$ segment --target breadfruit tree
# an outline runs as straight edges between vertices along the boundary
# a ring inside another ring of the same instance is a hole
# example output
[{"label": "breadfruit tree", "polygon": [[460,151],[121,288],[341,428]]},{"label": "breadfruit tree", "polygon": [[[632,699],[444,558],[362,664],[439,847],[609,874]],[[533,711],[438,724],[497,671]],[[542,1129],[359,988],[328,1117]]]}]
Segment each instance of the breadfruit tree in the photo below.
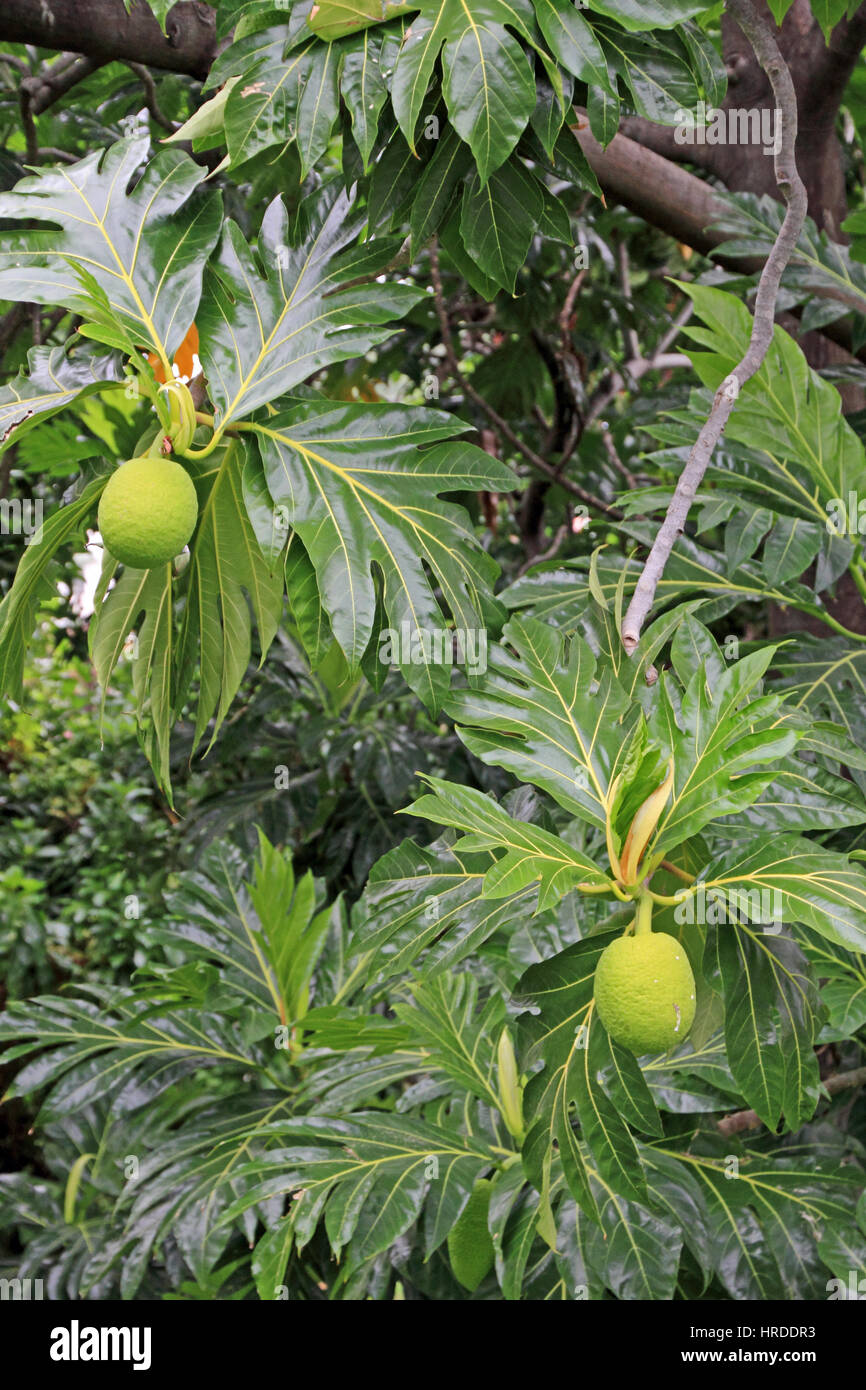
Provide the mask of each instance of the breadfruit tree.
[{"label": "breadfruit tree", "polygon": [[[122,683],[149,763],[148,784],[183,844],[192,768],[220,765],[220,820],[148,904],[137,976],[12,999],[0,1019],[12,1099],[42,1095],[56,1169],[34,1212],[22,1172],[0,1179],[0,1217],[17,1232],[21,1270],[36,1277],[50,1255],[58,1297],[160,1297],[175,1270],[207,1297],[765,1299],[849,1297],[866,1263],[863,1171],[866,998],[866,337],[865,6],[857,0],[259,0],[180,3],[3,0],[0,50],[0,441],[0,685],[13,708],[25,710],[35,671],[27,650],[57,623],[73,623],[104,692]],[[90,613],[62,613],[83,551],[100,565]],[[273,752],[290,709],[287,755]]]}]

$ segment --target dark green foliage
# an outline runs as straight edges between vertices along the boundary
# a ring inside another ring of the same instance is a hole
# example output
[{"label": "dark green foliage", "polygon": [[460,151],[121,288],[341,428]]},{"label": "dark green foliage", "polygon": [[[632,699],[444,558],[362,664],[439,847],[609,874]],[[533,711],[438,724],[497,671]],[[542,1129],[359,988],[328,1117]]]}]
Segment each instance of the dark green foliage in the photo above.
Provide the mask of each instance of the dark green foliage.
[{"label": "dark green foliage", "polygon": [[[0,1037],[4,1128],[0,1137],[0,1275],[48,1279],[46,1297],[90,1300],[818,1300],[866,1266],[864,1039],[866,1024],[866,701],[863,411],[845,419],[838,385],[864,385],[858,361],[816,371],[793,334],[778,327],[766,362],[741,394],[665,572],[636,654],[627,658],[619,635],[630,593],[715,393],[747,348],[754,274],[718,268],[601,195],[572,123],[575,102],[605,145],[624,115],[676,126],[679,111],[725,98],[719,7],[692,0],[485,0],[483,25],[454,0],[423,0],[326,43],[308,27],[309,0],[217,4],[220,52],[206,83],[162,73],[153,91],[123,63],[107,63],[28,123],[20,83],[44,64],[32,45],[0,54],[0,743]],[[80,559],[111,471],[164,440],[172,422],[159,386],[198,332],[198,430],[183,462],[198,491],[199,521],[184,561],[143,573],[106,561],[82,605]],[[657,1057],[635,1057],[606,1034],[592,993],[596,963],[640,910],[682,945],[697,980],[697,1016],[686,1041]],[[802,333],[832,325],[864,343],[863,72],[845,94],[850,249],[808,222],[785,273],[780,307],[799,310]],[[768,252],[783,215],[771,199],[718,193],[727,262]],[[670,790],[643,839],[639,873],[624,872],[629,830],[671,767]],[[39,502],[45,527],[23,536],[15,508]],[[850,5],[830,0],[812,8],[826,33]]]}]

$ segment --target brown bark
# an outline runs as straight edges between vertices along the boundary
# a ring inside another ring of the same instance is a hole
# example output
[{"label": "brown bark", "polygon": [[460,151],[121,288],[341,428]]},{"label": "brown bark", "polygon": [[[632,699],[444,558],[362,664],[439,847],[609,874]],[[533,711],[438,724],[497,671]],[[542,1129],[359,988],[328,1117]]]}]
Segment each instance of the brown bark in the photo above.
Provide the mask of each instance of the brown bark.
[{"label": "brown bark", "polygon": [[[778,197],[772,157],[750,145],[676,146],[671,131],[632,119],[604,152],[585,128],[577,136],[605,191],[650,222],[703,253],[721,245],[721,238],[708,229],[715,216],[713,186],[680,166],[686,161],[717,178],[731,191]],[[796,0],[780,28],[779,47],[791,72],[798,98],[797,165],[806,187],[810,217],[834,240],[844,241],[840,228],[848,212],[841,149],[836,132],[836,118],[845,87],[866,39],[866,4],[852,20],[835,28],[828,46],[806,0]],[[727,14],[721,27],[730,85],[722,109],[775,109],[771,88],[744,35]],[[799,339],[808,362],[818,369],[850,358],[848,326],[841,322]],[[830,613],[852,631],[866,632],[866,608],[849,575],[842,575],[834,600],[825,599]],[[826,626],[801,614],[773,608],[769,617],[773,635],[804,628],[825,637]],[[866,399],[860,388],[843,385],[840,391],[845,411],[863,408]],[[741,260],[733,264],[740,270],[758,268]],[[756,7],[770,13],[764,0]]]},{"label": "brown bark", "polygon": [[0,7],[0,41],[32,44],[41,48],[79,53],[103,62],[132,60],[155,68],[185,73],[201,79],[205,78],[216,55],[216,15],[210,5],[194,0],[182,0],[169,12],[164,35],[148,4],[137,0],[128,14],[122,0],[2,0]]},{"label": "brown bark", "polygon": [[[727,1137],[745,1131],[762,1127],[764,1123],[754,1110],[744,1110],[730,1114],[717,1122],[717,1128],[721,1134]],[[866,1082],[866,1066],[851,1071],[835,1074],[823,1079],[823,1087],[828,1096],[833,1096],[848,1090],[861,1088]]]},{"label": "brown bark", "polygon": [[[798,118],[797,165],[809,195],[809,214],[819,227],[826,227],[833,239],[840,240],[839,228],[847,212],[843,164],[835,124],[841,91],[851,71],[840,61],[835,82],[826,81],[822,90],[815,89],[814,74],[822,67],[826,49],[823,33],[811,12],[809,0],[796,0],[781,26],[779,43],[798,92]],[[728,14],[722,20],[723,47],[729,76],[728,90],[722,109],[774,110],[774,102],[767,78],[756,63],[748,42]],[[776,196],[772,158],[753,147],[722,145],[714,147],[710,168],[729,190]],[[757,7],[769,13],[765,3]]]},{"label": "brown bark", "polygon": [[[846,241],[840,229],[848,213],[842,153],[835,126],[841,97],[866,36],[863,11],[849,24],[834,32],[835,45],[829,49],[808,0],[796,0],[782,24],[780,46],[794,78],[798,94],[799,120],[797,163],[807,189],[810,217],[836,241]],[[746,38],[727,15],[722,22],[724,49],[729,71],[729,85],[725,108],[772,108],[773,100],[766,79],[756,64]],[[746,147],[719,146],[712,168],[730,190],[776,195],[773,185],[772,160]],[[837,584],[835,599],[827,601],[828,610],[842,624],[856,632],[866,632],[866,614],[862,598],[847,572]],[[848,355],[825,335],[812,333],[799,340],[809,365],[819,369],[845,360]],[[776,637],[804,627],[818,636],[826,635],[826,628],[817,620],[773,607],[770,613],[770,632]],[[843,384],[839,389],[845,411],[861,410],[866,402],[862,388]]]},{"label": "brown bark", "polygon": [[[577,110],[578,124],[573,127],[581,146],[605,194],[625,206],[647,222],[670,235],[683,244],[706,255],[723,246],[727,236],[713,230],[713,224],[728,210],[717,197],[713,185],[657,153],[647,145],[621,133],[604,150],[593,136],[583,111]],[[800,341],[814,356],[813,365],[822,366],[830,361],[850,361],[852,344],[850,327],[843,319],[824,326],[820,332],[807,335]],[[740,273],[751,274],[760,272],[763,258],[728,258],[719,253],[714,258],[715,263]],[[866,363],[866,346],[853,355]],[[787,324],[796,335],[796,322],[792,317]],[[826,348],[835,346],[839,350],[832,358]],[[816,288],[815,295],[821,298],[825,292]],[[634,122],[626,124],[628,128],[635,129]]]},{"label": "brown bark", "polygon": [[[603,152],[586,129],[578,135],[606,193],[682,242],[706,253],[722,240],[707,229],[719,210],[710,184],[679,166],[689,162],[719,179],[729,190],[776,194],[772,158],[750,146],[676,147],[671,130],[633,119],[623,123],[623,133]],[[169,14],[164,35],[145,0],[136,0],[128,14],[122,0],[0,0],[0,40],[85,55],[97,62],[128,61],[205,78],[217,53],[215,14],[212,7],[197,0],[179,0]],[[807,0],[795,0],[781,28],[780,47],[793,76],[799,99],[798,165],[807,188],[810,216],[836,239],[847,211],[841,154],[834,126],[843,92],[866,39],[866,3],[851,20],[837,26],[827,46]],[[723,20],[723,39],[730,84],[724,108],[773,108],[770,86],[742,33],[727,15]],[[819,367],[845,358],[850,336],[845,324],[830,324],[802,341],[809,361]],[[846,625],[866,630],[866,614],[855,592],[836,614]],[[848,410],[860,402],[847,387],[842,393]],[[734,268],[758,270],[740,260]],[[866,361],[866,347],[857,354]]]},{"label": "brown bark", "polygon": [[[848,241],[840,230],[848,212],[842,153],[835,127],[840,97],[864,37],[862,15],[859,27],[846,27],[837,39],[835,51],[828,50],[821,28],[811,13],[809,0],[796,0],[782,24],[780,43],[798,92],[799,124],[797,163],[807,189],[810,217],[836,242]],[[728,15],[722,23],[725,56],[729,70],[729,87],[723,108],[773,110],[773,100],[765,77],[754,62],[748,42]],[[729,190],[776,196],[772,176],[772,160],[754,151],[732,146],[716,147],[710,167]],[[810,365],[819,369],[846,361],[847,353],[821,333],[812,333],[799,340]],[[863,408],[866,402],[862,388],[845,384],[839,388],[846,413]]]}]

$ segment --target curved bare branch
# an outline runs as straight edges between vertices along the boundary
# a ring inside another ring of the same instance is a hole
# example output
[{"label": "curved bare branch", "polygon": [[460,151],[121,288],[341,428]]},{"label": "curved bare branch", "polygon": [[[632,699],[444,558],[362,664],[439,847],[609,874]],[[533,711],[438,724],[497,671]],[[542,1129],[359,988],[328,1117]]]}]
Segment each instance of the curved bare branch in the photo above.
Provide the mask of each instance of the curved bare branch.
[{"label": "curved bare branch", "polygon": [[796,165],[797,99],[792,79],[767,18],[757,12],[751,0],[727,0],[727,10],[748,38],[772,85],[778,111],[778,137],[774,163],[776,182],[788,208],[776,242],[767,259],[758,285],[750,343],[743,358],[718,390],[709,415],[692,450],[637,583],[622,626],[622,643],[629,655],[636,649],[644,623],[651,609],[656,590],[677,538],[682,534],[689,511],[713,453],[734,408],[741,389],[759,369],[773,340],[775,305],[782,274],[796,246],[807,213],[807,194]]}]

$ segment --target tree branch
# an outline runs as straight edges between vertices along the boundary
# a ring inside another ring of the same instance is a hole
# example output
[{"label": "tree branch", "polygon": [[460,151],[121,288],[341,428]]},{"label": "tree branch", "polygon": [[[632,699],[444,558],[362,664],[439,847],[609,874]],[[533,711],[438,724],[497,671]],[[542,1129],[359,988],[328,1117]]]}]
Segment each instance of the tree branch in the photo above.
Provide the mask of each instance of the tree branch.
[{"label": "tree branch", "polygon": [[713,147],[695,143],[681,143],[676,140],[676,127],[660,125],[642,117],[626,117],[620,123],[619,129],[621,133],[666,160],[675,163],[690,164],[707,169],[711,168]]},{"label": "tree branch", "polygon": [[153,120],[164,129],[173,134],[180,127],[168,118],[162,110],[159,104],[155,83],[148,68],[137,62],[128,62],[127,66],[139,79],[144,87],[147,109]]},{"label": "tree branch", "polygon": [[[726,1116],[717,1123],[717,1129],[723,1136],[730,1136],[744,1131],[761,1127],[764,1123],[754,1110],[746,1109]],[[866,1066],[847,1072],[843,1072],[827,1077],[823,1084],[824,1091],[831,1096],[849,1089],[856,1089],[866,1084]]]},{"label": "tree branch", "polygon": [[38,73],[24,78],[21,83],[21,92],[26,96],[29,112],[34,116],[41,114],[80,82],[84,80],[101,66],[100,61],[87,57],[79,57],[71,53],[63,55],[55,62],[45,67]]},{"label": "tree branch", "polygon": [[727,0],[727,10],[748,38],[772,85],[778,111],[780,134],[774,165],[777,184],[788,207],[777,239],[767,259],[758,284],[750,343],[741,361],[717,391],[712,408],[679,479],[671,503],[636,584],[622,628],[622,644],[629,655],[636,649],[644,623],[651,609],[656,590],[676,540],[681,535],[697,491],[743,386],[753,377],[763,363],[774,334],[775,305],[782,274],[798,242],[807,211],[807,194],[796,167],[797,99],[793,83],[767,18],[757,13],[751,0]]},{"label": "tree branch", "polygon": [[706,228],[721,216],[722,206],[710,184],[623,134],[617,134],[605,149],[592,136],[585,110],[575,107],[576,123],[572,128],[604,191],[646,221],[687,245],[705,252],[725,239],[707,232]]},{"label": "tree branch", "polygon": [[[628,208],[648,223],[704,255],[722,248],[714,262],[739,274],[752,274],[760,271],[764,263],[763,257],[726,257],[722,249],[729,236],[714,230],[713,225],[729,211],[717,198],[712,186],[685,169],[673,164],[622,134],[618,134],[606,149],[602,149],[591,133],[585,111],[575,107],[576,123],[572,128],[605,194]],[[824,324],[816,333],[841,347],[859,361],[866,362],[866,347],[854,348],[850,324],[843,319]],[[828,291],[817,285],[811,292],[818,298],[844,298],[844,291]]]},{"label": "tree branch", "polygon": [[810,93],[841,96],[866,42],[866,4],[863,4],[850,20],[842,20],[832,32],[824,53],[820,55],[810,76]]},{"label": "tree branch", "polygon": [[0,9],[0,41],[21,43],[54,50],[70,50],[104,62],[131,60],[151,67],[185,73],[203,80],[216,56],[216,15],[212,7],[197,0],[180,0],[169,13],[164,35],[150,7],[142,0],[137,0],[128,14],[122,0],[4,0]]},{"label": "tree branch", "polygon": [[713,452],[723,432],[742,388],[761,367],[772,340],[776,299],[783,271],[795,247],[806,215],[807,195],[797,172],[794,153],[797,128],[796,93],[768,22],[755,13],[750,0],[728,0],[728,10],[748,37],[762,66],[769,76],[780,113],[781,137],[775,160],[776,181],[787,204],[786,215],[777,240],[765,264],[758,287],[750,342],[744,357],[716,393],[711,412],[694,445],[635,588],[622,629],[622,643],[630,655],[639,643],[642,627],[652,607],[656,590],[676,540],[683,532],[689,512]]},{"label": "tree branch", "polygon": [[581,487],[570,478],[561,474],[558,467],[550,463],[523,442],[513,429],[485,399],[462,373],[454,344],[444,298],[437,244],[435,238],[430,248],[431,276],[441,337],[451,373],[463,392],[487,417],[496,430],[539,472],[588,505],[618,519],[622,519],[622,512]]}]

